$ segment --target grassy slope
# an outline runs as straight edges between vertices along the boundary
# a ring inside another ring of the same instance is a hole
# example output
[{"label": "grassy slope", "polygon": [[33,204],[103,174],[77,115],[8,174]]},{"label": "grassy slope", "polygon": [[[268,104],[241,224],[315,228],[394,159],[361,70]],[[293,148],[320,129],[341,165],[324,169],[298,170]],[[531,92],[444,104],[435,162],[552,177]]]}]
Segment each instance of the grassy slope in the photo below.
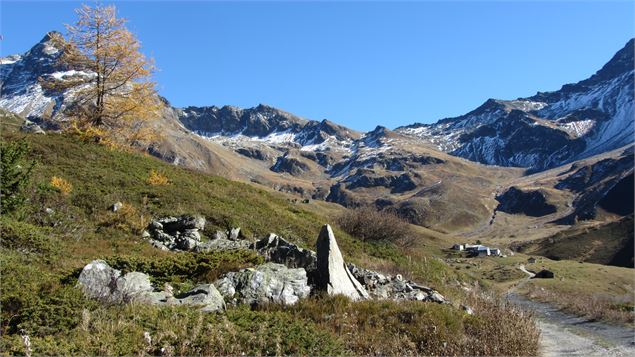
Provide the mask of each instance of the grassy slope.
[{"label": "grassy slope", "polygon": [[[260,237],[273,231],[304,246],[313,247],[319,229],[338,209],[326,204],[291,204],[286,197],[253,186],[172,166],[145,155],[118,152],[93,144],[78,142],[75,138],[57,134],[27,135],[15,132],[20,118],[1,114],[2,141],[28,140],[37,164],[28,193],[29,202],[20,212],[2,216],[1,272],[2,276],[2,337],[0,350],[10,353],[25,353],[19,333],[30,334],[33,352],[52,354],[158,354],[163,347],[180,354],[311,354],[368,353],[393,354],[404,351],[447,354],[472,352],[491,354],[534,353],[537,339],[519,343],[511,341],[522,333],[535,332],[530,322],[519,326],[511,313],[509,323],[519,327],[500,334],[500,342],[486,346],[475,342],[484,333],[500,324],[489,316],[470,317],[453,306],[405,304],[371,302],[359,305],[332,299],[308,299],[293,311],[278,307],[254,311],[246,307],[232,308],[225,315],[203,314],[192,308],[160,308],[141,306],[101,306],[85,299],[74,286],[79,269],[93,259],[104,258],[120,269],[148,271],[157,286],[168,280],[180,291],[200,282],[211,281],[224,272],[259,263],[262,259],[249,252],[195,254],[160,252],[139,238],[140,232],[151,217],[189,213],[202,214],[208,218],[207,234],[217,228],[240,226],[249,237]],[[384,268],[434,286],[443,293],[460,301],[459,291],[448,284],[463,278],[443,263],[428,256],[426,250],[437,245],[442,237],[421,228],[417,249],[409,250],[389,245],[363,243],[335,228],[335,233],[346,258],[369,267]],[[351,324],[362,326],[389,325],[378,334],[381,338],[366,342],[373,328],[355,328],[344,339],[340,329]],[[323,321],[326,305],[352,312],[332,322]],[[52,176],[63,178],[73,186],[66,196],[50,186]],[[150,185],[146,181],[152,170],[162,173],[171,181],[168,185]],[[115,214],[107,209],[115,201],[125,202],[127,208]],[[413,319],[440,329],[431,330],[410,323]],[[483,309],[502,311],[507,308],[483,304]],[[444,346],[447,336],[465,336]],[[153,341],[146,345],[142,334],[148,331]]]},{"label": "grassy slope", "polygon": [[523,251],[555,259],[565,259],[633,268],[633,215],[602,225],[595,225],[574,227],[548,238],[528,243],[523,247]]}]

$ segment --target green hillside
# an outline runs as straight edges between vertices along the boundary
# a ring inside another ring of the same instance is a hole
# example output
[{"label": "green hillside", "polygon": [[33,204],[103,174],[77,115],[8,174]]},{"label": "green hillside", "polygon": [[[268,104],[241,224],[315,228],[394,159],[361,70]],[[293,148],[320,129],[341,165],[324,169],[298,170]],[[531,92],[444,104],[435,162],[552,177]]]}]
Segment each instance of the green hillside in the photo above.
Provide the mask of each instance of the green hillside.
[{"label": "green hillside", "polygon": [[[50,133],[43,135],[21,133],[16,130],[21,119],[6,113],[1,113],[2,146],[24,140],[31,149],[22,166],[35,162],[31,180],[25,191],[27,201],[18,211],[2,213],[1,275],[2,335],[0,350],[5,354],[25,354],[23,335],[29,335],[33,354],[113,355],[150,354],[262,355],[299,354],[305,355],[362,354],[534,354],[537,347],[537,331],[530,318],[521,318],[507,306],[462,294],[458,282],[465,278],[437,259],[419,259],[416,251],[387,243],[363,242],[333,227],[346,260],[401,272],[414,280],[431,285],[455,301],[454,305],[370,301],[355,303],[345,299],[319,296],[312,297],[292,307],[274,306],[255,308],[244,306],[229,308],[224,314],[207,314],[193,308],[159,307],[138,305],[103,306],[84,298],[75,285],[80,269],[93,259],[103,258],[119,269],[139,269],[151,275],[154,283],[171,282],[177,290],[184,291],[199,282],[211,282],[223,273],[259,264],[263,259],[250,251],[195,253],[164,252],[154,248],[140,237],[150,218],[188,213],[204,215],[208,221],[204,234],[208,236],[217,229],[240,226],[247,237],[255,239],[274,232],[302,246],[313,248],[320,226],[332,220],[311,204],[291,203],[284,196],[258,187],[184,169],[142,154],[116,151],[94,143],[85,143],[72,136]],[[477,313],[472,317],[457,307],[460,302],[470,303]],[[119,200],[125,207],[114,213],[108,208]],[[498,336],[487,344],[478,343],[486,336]],[[143,336],[146,332],[153,337],[149,343]]]}]

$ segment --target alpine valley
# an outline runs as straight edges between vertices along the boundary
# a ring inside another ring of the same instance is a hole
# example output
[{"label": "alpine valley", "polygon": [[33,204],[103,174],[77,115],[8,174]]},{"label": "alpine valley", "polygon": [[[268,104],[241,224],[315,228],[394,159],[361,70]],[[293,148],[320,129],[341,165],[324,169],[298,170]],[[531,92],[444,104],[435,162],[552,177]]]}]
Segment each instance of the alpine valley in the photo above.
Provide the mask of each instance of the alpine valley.
[{"label": "alpine valley", "polygon": [[[634,43],[632,39],[593,75],[577,83],[563,85],[560,90],[512,100],[490,99],[474,110],[459,117],[442,119],[433,124],[414,124],[392,129],[379,126],[369,132],[358,132],[327,120],[309,120],[267,105],[244,109],[231,106],[218,106],[174,108],[164,97],[160,118],[149,123],[162,135],[142,150],[170,163],[287,193],[290,200],[309,202],[316,200],[333,202],[349,208],[370,205],[382,210],[394,211],[414,224],[465,240],[480,239],[503,246],[556,258],[564,258],[557,248],[558,243],[578,245],[577,253],[567,250],[567,258],[633,267],[633,223]],[[91,73],[64,67],[58,60],[61,53],[48,34],[27,53],[0,58],[0,108],[26,119],[28,130],[38,126],[46,131],[56,131],[65,120],[63,110],[74,93],[43,88],[42,81],[48,78],[79,81],[92,77]],[[599,230],[616,232],[610,255],[589,253],[596,239],[589,234]]]}]

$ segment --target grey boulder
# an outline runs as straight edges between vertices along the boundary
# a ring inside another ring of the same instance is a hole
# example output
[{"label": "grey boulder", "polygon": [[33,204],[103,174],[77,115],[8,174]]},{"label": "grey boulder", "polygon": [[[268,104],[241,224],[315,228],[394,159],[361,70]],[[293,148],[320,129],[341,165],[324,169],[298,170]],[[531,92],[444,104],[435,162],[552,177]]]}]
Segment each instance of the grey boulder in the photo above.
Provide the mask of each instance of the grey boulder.
[{"label": "grey boulder", "polygon": [[310,294],[311,288],[309,287],[305,270],[301,268],[294,268],[290,269],[283,265],[274,263],[266,263],[255,268],[242,269],[238,272],[231,272],[222,277],[214,283],[227,302],[235,304],[244,303],[242,304],[257,305],[267,303],[275,303],[287,305],[291,305],[306,297]]},{"label": "grey boulder", "polygon": [[201,310],[209,312],[223,310],[225,309],[225,304],[223,296],[221,294],[213,284],[202,284],[178,296],[175,300],[175,304],[179,304],[201,306]]},{"label": "grey boulder", "polygon": [[84,267],[78,279],[78,283],[85,295],[89,298],[96,299],[105,302],[110,302],[111,298],[117,286],[117,279],[121,276],[121,271],[111,268],[104,260],[95,260]]},{"label": "grey boulder", "polygon": [[104,260],[95,260],[85,266],[78,279],[78,284],[87,297],[109,304],[138,302],[157,305],[185,305],[200,306],[202,311],[216,311],[225,309],[225,303],[223,297],[213,284],[204,284],[197,287],[176,297],[172,296],[171,291],[155,292],[148,275],[140,272],[131,272],[122,276],[120,271],[111,267]]}]

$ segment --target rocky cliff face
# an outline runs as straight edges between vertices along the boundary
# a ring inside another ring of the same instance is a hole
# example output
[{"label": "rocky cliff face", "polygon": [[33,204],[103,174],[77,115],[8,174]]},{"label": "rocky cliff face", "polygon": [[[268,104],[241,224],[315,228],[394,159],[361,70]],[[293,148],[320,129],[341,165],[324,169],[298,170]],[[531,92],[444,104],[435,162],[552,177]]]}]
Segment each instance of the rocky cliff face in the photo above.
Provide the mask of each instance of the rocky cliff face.
[{"label": "rocky cliff face", "polygon": [[477,109],[460,117],[445,119],[433,124],[415,124],[399,128],[399,132],[417,137],[423,141],[434,145],[441,150],[478,162],[495,165],[525,167],[538,171],[557,166],[627,145],[633,142],[633,126],[635,113],[633,104],[634,88],[633,38],[601,69],[589,78],[574,84],[566,84],[556,92],[539,92],[535,96],[513,100],[500,100],[490,99]]}]

